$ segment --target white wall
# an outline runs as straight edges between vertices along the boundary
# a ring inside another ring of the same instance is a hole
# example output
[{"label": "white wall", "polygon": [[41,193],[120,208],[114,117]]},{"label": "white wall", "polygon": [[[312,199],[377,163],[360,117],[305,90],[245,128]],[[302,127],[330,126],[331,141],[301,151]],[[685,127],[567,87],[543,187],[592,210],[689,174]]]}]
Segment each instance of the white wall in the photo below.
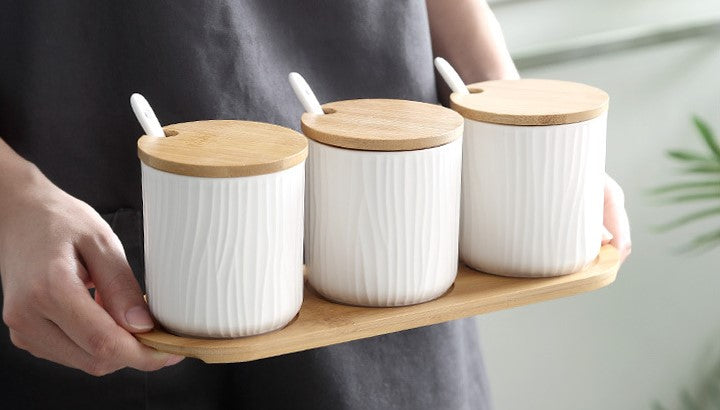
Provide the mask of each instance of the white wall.
[{"label": "white wall", "polygon": [[489,2],[499,20],[511,51],[517,51],[568,39],[573,37],[619,29],[660,24],[670,24],[720,16],[720,2],[716,0],[503,0]]},{"label": "white wall", "polygon": [[[654,400],[675,409],[681,388],[690,387],[717,354],[707,355],[709,347],[720,345],[720,249],[699,256],[675,254],[675,246],[696,234],[720,227],[720,218],[670,234],[656,234],[650,228],[696,207],[659,207],[644,193],[650,188],[676,178],[675,165],[663,155],[668,148],[702,148],[689,119],[693,113],[702,116],[720,133],[720,36],[700,37],[557,65],[532,69],[521,73],[525,77],[555,78],[585,82],[607,90],[611,97],[608,131],[608,170],[624,187],[633,230],[633,254],[621,270],[616,282],[608,288],[578,296],[480,316],[478,320],[495,405],[498,410],[529,409],[649,409]],[[720,1],[587,1],[537,0],[496,4],[494,9],[505,31],[511,52],[568,37],[616,28],[720,15]]]}]

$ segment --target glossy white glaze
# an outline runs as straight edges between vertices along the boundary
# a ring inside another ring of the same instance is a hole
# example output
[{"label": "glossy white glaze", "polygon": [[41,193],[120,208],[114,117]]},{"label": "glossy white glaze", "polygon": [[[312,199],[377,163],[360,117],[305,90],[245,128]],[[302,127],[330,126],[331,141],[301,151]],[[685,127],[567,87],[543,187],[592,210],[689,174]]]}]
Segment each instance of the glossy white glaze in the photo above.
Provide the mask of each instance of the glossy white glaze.
[{"label": "glossy white glaze", "polygon": [[424,150],[385,152],[342,149],[310,141],[307,169],[305,254],[309,281],[318,292],[331,299],[350,304],[376,306],[394,306],[414,304],[433,299],[443,294],[453,284],[457,269],[462,138],[448,144]]},{"label": "glossy white glaze", "polygon": [[607,114],[590,120],[571,124],[547,126],[517,126],[486,123],[465,119],[462,183],[462,202],[460,248],[461,259],[470,266],[481,271],[508,276],[537,277],[562,275],[578,271],[598,255],[602,236],[604,171],[605,158]]},{"label": "glossy white glaze", "polygon": [[304,163],[280,172],[255,176],[231,178],[206,178],[177,175],[161,171],[142,164],[142,179],[145,243],[146,281],[149,306],[156,319],[169,331],[184,335],[210,337],[235,337],[259,334],[282,327],[296,315],[302,302],[303,282],[302,246],[303,220]]}]

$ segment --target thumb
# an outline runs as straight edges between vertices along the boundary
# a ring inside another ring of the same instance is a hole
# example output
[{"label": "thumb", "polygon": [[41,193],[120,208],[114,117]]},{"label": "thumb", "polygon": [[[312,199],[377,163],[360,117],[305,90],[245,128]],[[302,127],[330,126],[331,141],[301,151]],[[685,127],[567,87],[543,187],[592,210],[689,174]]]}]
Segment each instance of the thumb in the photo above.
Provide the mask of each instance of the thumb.
[{"label": "thumb", "polygon": [[111,232],[107,233],[104,232],[86,236],[78,242],[78,247],[86,268],[96,287],[97,292],[102,295],[102,304],[116,323],[131,333],[147,332],[153,328],[154,324],[142,295],[139,285],[134,276],[125,256],[124,250],[120,241],[115,234]]}]

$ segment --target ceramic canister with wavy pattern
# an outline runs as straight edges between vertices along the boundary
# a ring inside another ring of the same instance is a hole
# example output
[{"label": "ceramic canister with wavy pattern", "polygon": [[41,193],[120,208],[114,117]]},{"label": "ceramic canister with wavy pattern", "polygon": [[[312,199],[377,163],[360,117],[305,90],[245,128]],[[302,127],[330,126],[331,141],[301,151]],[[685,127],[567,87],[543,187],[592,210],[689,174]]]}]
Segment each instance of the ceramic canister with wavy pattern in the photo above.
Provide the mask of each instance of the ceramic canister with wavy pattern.
[{"label": "ceramic canister with wavy pattern", "polygon": [[150,309],[157,321],[169,331],[182,335],[208,337],[239,337],[267,332],[284,326],[296,315],[302,302],[303,284],[302,250],[305,161],[307,154],[307,139],[299,133],[283,127],[257,122],[219,120],[182,123],[164,127],[166,138],[143,136],[138,140],[138,154],[141,159],[147,296]]},{"label": "ceramic canister with wavy pattern", "polygon": [[478,270],[506,276],[541,277],[562,275],[580,270],[598,255],[601,244],[603,216],[603,197],[608,96],[604,91],[587,85],[564,81],[524,79],[480,82],[469,86],[470,94],[452,93],[450,106],[465,117],[465,128],[463,154],[460,256],[466,264]]},{"label": "ceramic canister with wavy pattern", "polygon": [[302,130],[310,140],[307,169],[305,253],[309,283],[320,293],[330,299],[349,304],[369,306],[399,306],[419,303],[439,297],[453,284],[457,271],[457,259],[463,121],[461,116],[449,109],[437,105],[401,100],[363,99],[327,103],[323,107],[326,114],[302,114]]}]

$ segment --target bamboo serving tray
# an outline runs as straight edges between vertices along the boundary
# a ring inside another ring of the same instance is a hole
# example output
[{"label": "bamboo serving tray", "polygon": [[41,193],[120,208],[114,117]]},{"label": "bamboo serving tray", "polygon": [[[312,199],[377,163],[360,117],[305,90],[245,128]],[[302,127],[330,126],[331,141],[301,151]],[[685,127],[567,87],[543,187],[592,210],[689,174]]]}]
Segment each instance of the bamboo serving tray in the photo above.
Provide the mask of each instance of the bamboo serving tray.
[{"label": "bamboo serving tray", "polygon": [[161,351],[200,359],[207,363],[244,362],[346,342],[472,316],[476,315],[573,295],[601,288],[614,282],[619,266],[619,257],[617,249],[605,244],[596,260],[580,272],[552,278],[513,278],[497,276],[475,271],[461,264],[454,285],[446,294],[430,302],[404,307],[377,308],[352,306],[334,303],[322,298],[306,283],[302,307],[297,317],[285,328],[260,335],[234,339],[202,339],[177,336],[159,329],[136,336],[142,343]]}]

